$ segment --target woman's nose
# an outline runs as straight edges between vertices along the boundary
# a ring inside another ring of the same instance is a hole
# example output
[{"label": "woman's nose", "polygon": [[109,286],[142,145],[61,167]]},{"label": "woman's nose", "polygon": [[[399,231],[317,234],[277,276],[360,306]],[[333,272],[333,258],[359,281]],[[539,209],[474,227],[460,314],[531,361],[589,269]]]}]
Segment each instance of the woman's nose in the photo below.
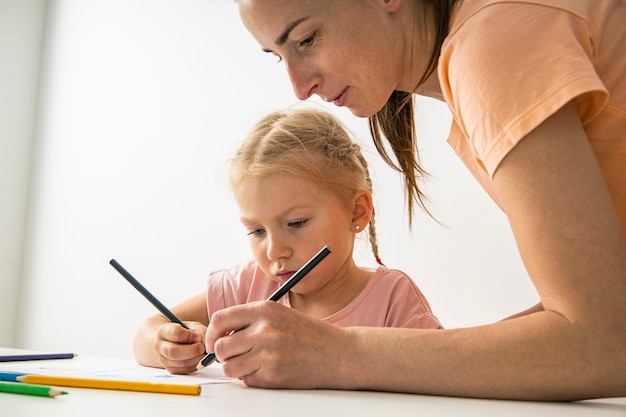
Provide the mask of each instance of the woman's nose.
[{"label": "woman's nose", "polygon": [[285,65],[296,97],[300,100],[306,100],[316,93],[319,87],[319,78],[312,69],[311,67],[304,63],[289,63]]}]

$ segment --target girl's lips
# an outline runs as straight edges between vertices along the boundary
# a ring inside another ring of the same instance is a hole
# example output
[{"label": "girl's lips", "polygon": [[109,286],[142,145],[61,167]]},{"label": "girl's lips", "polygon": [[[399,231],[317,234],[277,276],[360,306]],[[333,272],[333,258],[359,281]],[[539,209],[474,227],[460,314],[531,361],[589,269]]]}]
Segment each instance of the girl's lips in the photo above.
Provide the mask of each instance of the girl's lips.
[{"label": "girl's lips", "polygon": [[278,279],[282,282],[284,282],[288,280],[294,273],[295,272],[286,271],[284,272],[279,272],[275,274]]}]

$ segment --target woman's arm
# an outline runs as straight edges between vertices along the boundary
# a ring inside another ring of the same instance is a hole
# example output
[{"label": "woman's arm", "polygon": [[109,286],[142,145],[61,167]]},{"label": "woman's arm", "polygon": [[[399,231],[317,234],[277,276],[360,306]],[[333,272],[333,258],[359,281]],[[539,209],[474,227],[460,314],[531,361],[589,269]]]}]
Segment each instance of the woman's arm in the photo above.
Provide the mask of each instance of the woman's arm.
[{"label": "woman's arm", "polygon": [[543,307],[541,303],[539,303],[521,312],[519,312],[515,314],[504,319],[504,320],[508,320],[510,319],[519,317],[538,312],[543,311],[544,311]]},{"label": "woman's arm", "polygon": [[[527,269],[540,296],[542,308],[534,312],[480,327],[445,330],[414,330],[383,328],[337,328],[270,303],[261,302],[217,312],[207,331],[207,348],[214,347],[227,375],[242,378],[247,385],[275,387],[364,389],[475,397],[541,400],[572,400],[626,395],[626,247],[622,230],[600,171],[573,106],[568,104],[522,140],[503,160],[494,178]],[[231,336],[221,337],[231,329],[245,328]]]},{"label": "woman's arm", "polygon": [[183,374],[195,371],[195,366],[205,353],[204,342],[204,335],[208,321],[208,315],[206,305],[206,293],[203,292],[172,308],[172,312],[188,326],[190,330],[185,329],[177,323],[172,323],[163,315],[157,314],[146,319],[139,328],[136,334],[133,345],[135,357],[138,363],[147,366],[166,368],[169,372]]}]

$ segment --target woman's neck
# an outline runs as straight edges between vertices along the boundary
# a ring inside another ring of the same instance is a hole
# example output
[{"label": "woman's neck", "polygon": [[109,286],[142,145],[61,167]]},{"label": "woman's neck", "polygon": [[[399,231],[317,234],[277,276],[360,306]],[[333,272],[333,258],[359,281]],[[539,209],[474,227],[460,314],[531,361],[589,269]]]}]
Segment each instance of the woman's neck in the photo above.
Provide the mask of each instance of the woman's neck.
[{"label": "woman's neck", "polygon": [[406,50],[404,60],[407,75],[398,87],[399,91],[410,92],[444,101],[436,68],[420,85],[422,78],[427,70],[434,51],[437,36],[435,35],[436,31],[435,16],[432,9],[420,2],[407,2],[406,16],[403,20],[405,27]]}]

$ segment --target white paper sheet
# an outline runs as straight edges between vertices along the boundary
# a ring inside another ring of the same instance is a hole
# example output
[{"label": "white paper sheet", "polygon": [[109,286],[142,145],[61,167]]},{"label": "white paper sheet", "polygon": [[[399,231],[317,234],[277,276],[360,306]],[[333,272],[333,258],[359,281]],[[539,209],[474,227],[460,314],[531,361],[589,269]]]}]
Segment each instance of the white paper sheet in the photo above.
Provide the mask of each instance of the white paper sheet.
[{"label": "white paper sheet", "polygon": [[[6,362],[0,363],[0,372],[14,372],[18,373],[94,379],[106,379],[126,381],[196,385],[218,383],[241,383],[238,379],[229,378],[224,376],[221,365],[215,362],[203,369],[188,375],[172,375],[164,369],[146,367],[138,365],[133,359],[112,359],[79,355],[72,359],[64,359]],[[0,348],[0,353],[14,353],[6,348]],[[33,352],[31,351],[18,350],[14,352]]]}]

